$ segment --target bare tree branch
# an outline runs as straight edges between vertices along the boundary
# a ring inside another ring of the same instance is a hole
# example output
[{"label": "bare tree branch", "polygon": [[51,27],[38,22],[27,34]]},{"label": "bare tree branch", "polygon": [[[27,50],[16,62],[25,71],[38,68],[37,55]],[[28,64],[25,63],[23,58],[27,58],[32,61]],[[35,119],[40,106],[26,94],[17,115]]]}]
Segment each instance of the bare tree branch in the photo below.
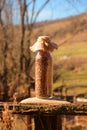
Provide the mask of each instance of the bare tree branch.
[{"label": "bare tree branch", "polygon": [[2,49],[3,57],[3,74],[2,78],[3,76],[2,80],[4,93],[3,98],[4,101],[8,100],[8,92],[9,88],[7,82],[8,77],[7,79],[8,73],[8,71],[6,61],[7,57],[8,47],[7,36],[6,31],[2,18],[2,12],[5,4],[5,0],[0,1],[2,2],[2,7],[0,9],[0,26],[2,30],[4,38],[3,51]]},{"label": "bare tree branch", "polygon": [[46,0],[40,8],[36,13],[35,17],[34,18],[33,23],[35,23],[37,18],[40,13],[48,3],[50,0]]},{"label": "bare tree branch", "polygon": [[24,52],[24,42],[25,30],[25,26],[24,22],[25,18],[26,6],[26,0],[20,1],[22,0],[18,0],[20,8],[20,14],[21,20],[20,18],[21,24],[21,38],[20,43],[21,47],[20,45],[21,50],[20,48],[21,51],[20,54],[21,52],[20,57],[20,71],[23,71],[23,66]]},{"label": "bare tree branch", "polygon": [[76,7],[72,2],[71,0],[65,0],[77,11],[75,12],[79,13],[81,12],[77,9],[79,8],[76,8]]},{"label": "bare tree branch", "polygon": [[0,0],[0,10],[1,12],[4,7],[5,1],[6,0]]},{"label": "bare tree branch", "polygon": [[27,7],[31,5],[29,4],[32,4],[32,0],[27,4]]},{"label": "bare tree branch", "polygon": [[32,16],[30,22],[31,24],[33,22],[33,18],[35,13],[34,10],[35,10],[35,6],[36,0],[33,0],[33,3],[31,15]]}]

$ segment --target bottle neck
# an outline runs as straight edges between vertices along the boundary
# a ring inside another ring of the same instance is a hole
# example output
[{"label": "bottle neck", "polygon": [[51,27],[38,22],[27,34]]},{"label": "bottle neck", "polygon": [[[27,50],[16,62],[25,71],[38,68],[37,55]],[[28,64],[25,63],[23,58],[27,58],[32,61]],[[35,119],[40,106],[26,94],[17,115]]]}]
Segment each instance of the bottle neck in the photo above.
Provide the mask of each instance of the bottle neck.
[{"label": "bottle neck", "polygon": [[47,51],[39,50],[38,52],[42,54],[49,54],[50,52],[51,51]]},{"label": "bottle neck", "polygon": [[47,51],[45,51],[39,50],[37,53],[36,57],[38,58],[43,57],[47,57],[52,58],[51,52]]}]

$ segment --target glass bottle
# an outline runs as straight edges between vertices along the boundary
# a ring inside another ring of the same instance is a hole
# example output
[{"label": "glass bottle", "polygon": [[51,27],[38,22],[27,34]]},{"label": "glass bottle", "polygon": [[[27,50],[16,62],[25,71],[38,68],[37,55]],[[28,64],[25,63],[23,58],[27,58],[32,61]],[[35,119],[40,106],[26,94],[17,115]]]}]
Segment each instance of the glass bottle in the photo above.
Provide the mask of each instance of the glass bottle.
[{"label": "glass bottle", "polygon": [[30,47],[31,51],[36,52],[37,52],[37,54],[35,58],[35,89],[36,97],[41,98],[48,98],[52,96],[52,91],[53,77],[53,73],[52,58],[51,53],[53,50],[58,48],[57,43],[56,45],[53,41],[52,43],[51,40],[49,36],[39,36],[37,40],[34,45]]},{"label": "glass bottle", "polygon": [[36,57],[35,58],[35,87],[36,97],[41,98],[47,98],[52,96],[52,91],[53,77],[53,71],[52,60],[52,56],[50,52],[49,51],[45,51],[39,50],[37,53]]}]

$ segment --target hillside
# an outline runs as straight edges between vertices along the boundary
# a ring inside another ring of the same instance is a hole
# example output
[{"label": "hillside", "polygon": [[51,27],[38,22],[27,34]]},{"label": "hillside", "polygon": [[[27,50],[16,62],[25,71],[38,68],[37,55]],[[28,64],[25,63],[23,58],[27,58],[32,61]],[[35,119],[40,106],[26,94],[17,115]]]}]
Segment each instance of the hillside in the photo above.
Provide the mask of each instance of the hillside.
[{"label": "hillside", "polygon": [[[62,85],[63,84],[65,84],[67,88],[72,88],[70,89],[69,90],[69,94],[76,94],[83,93],[87,91],[87,79],[86,81],[87,73],[87,35],[87,13],[85,13],[83,14],[65,19],[61,20],[51,21],[47,22],[47,21],[40,26],[37,26],[34,31],[34,36],[35,38],[39,36],[40,35],[47,35],[51,36],[53,41],[57,43],[59,45],[59,49],[53,52],[54,59],[54,88],[55,88]],[[61,43],[61,47],[60,45]]]},{"label": "hillside", "polygon": [[[35,30],[35,34],[37,31],[37,36],[40,35],[50,35],[54,40],[55,38],[55,41],[60,43],[62,41],[67,39],[71,36],[73,36],[71,35],[75,36],[74,40],[76,41],[81,40],[79,41],[87,40],[87,38],[85,36],[87,29],[87,13],[85,13],[80,15],[79,15],[64,19],[52,21],[46,21],[41,23],[37,23],[37,28]],[[81,38],[80,35],[81,33]],[[79,38],[80,37],[80,40]]]}]

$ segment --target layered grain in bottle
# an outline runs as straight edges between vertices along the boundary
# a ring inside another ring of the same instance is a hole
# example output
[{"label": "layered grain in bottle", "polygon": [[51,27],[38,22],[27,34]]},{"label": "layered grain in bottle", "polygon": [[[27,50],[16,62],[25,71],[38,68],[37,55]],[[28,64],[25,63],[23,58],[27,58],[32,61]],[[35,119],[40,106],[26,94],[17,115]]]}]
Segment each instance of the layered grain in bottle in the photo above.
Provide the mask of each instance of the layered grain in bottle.
[{"label": "layered grain in bottle", "polygon": [[52,64],[52,57],[50,53],[49,52],[45,52],[45,53],[42,51],[38,51],[38,52],[35,59],[35,77],[36,75],[35,80],[35,87],[36,97],[43,98],[47,98],[52,96],[52,90],[53,76],[52,67],[53,69]]}]

